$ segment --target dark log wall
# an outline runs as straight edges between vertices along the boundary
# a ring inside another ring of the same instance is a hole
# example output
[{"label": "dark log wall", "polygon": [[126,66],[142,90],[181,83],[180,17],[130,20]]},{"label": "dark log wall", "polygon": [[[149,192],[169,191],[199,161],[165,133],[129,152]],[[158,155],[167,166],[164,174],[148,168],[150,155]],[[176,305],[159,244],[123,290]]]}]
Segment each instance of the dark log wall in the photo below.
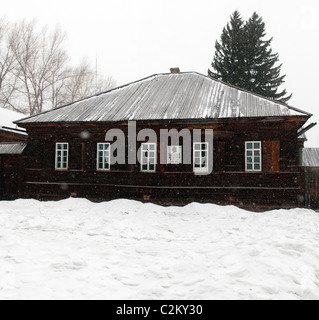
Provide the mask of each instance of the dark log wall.
[{"label": "dark log wall", "polygon": [[[58,199],[71,196],[86,197],[96,200],[103,200],[121,197],[143,200],[150,200],[164,204],[183,203],[194,201],[209,201],[221,204],[234,204],[246,207],[294,207],[303,205],[302,192],[302,183],[298,168],[299,147],[297,137],[297,131],[301,123],[297,121],[266,121],[262,119],[258,121],[229,121],[203,124],[159,123],[139,124],[137,129],[152,128],[159,135],[160,129],[214,129],[214,172],[207,176],[194,176],[193,165],[157,165],[156,173],[140,173],[140,165],[113,165],[110,172],[97,172],[96,167],[97,142],[105,142],[105,133],[112,128],[121,128],[127,136],[127,123],[108,125],[95,124],[89,125],[62,125],[32,126],[28,127],[29,141],[25,161],[25,178],[23,186],[24,196],[45,199],[53,198]],[[261,173],[245,173],[245,141],[262,141],[263,169]],[[69,169],[64,172],[55,171],[55,146],[56,142],[69,142]],[[160,159],[160,146],[158,142],[158,159]],[[139,149],[140,143],[136,144]]]},{"label": "dark log wall", "polygon": [[12,200],[24,195],[22,195],[21,191],[23,184],[23,175],[24,177],[23,168],[23,157],[19,155],[1,155],[0,158],[0,200]]},{"label": "dark log wall", "polygon": [[319,168],[317,167],[305,167],[307,168],[303,168],[303,170],[305,177],[304,182],[305,180],[305,206],[308,208],[319,210]]},{"label": "dark log wall", "polygon": [[18,142],[25,141],[27,140],[27,136],[22,134],[12,132],[5,130],[1,130],[0,128],[0,142]]}]

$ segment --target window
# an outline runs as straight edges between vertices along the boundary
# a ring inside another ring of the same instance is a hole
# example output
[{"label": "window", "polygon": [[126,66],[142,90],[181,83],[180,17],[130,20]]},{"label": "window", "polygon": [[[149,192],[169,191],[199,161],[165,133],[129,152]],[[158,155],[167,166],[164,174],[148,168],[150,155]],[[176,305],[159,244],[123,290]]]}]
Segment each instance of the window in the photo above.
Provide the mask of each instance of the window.
[{"label": "window", "polygon": [[110,162],[111,150],[110,143],[98,143],[97,146],[97,170],[102,171],[109,171],[110,169]]},{"label": "window", "polygon": [[246,171],[259,172],[263,171],[262,170],[261,146],[261,142],[246,142]]},{"label": "window", "polygon": [[56,161],[55,166],[56,170],[67,170],[68,168],[68,162],[69,144],[67,143],[57,143],[56,146]]},{"label": "window", "polygon": [[181,164],[182,162],[182,147],[180,146],[168,146],[167,153],[167,164]]},{"label": "window", "polygon": [[194,172],[207,172],[208,170],[208,163],[209,157],[208,152],[209,147],[208,143],[194,143],[193,156],[194,168]]},{"label": "window", "polygon": [[155,172],[156,170],[156,143],[143,143],[141,149],[142,154],[141,157],[141,171],[144,172]]}]

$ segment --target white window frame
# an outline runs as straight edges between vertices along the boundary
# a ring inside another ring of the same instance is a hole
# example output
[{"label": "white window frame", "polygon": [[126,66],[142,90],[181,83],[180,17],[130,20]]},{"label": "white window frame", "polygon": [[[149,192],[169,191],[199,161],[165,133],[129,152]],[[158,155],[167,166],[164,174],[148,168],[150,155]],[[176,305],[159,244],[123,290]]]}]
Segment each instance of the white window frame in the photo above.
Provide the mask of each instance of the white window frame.
[{"label": "white window frame", "polygon": [[[109,143],[98,143],[97,146],[97,163],[96,165],[97,171],[110,171],[111,169],[111,144]],[[100,153],[102,153],[102,163],[100,163],[100,157],[101,159]],[[99,167],[100,164],[102,164],[102,168]],[[101,148],[100,150],[100,146],[103,146],[102,150]]]},{"label": "white window frame", "polygon": [[[62,142],[58,142],[57,144],[56,142],[55,159],[55,170],[60,171],[66,171],[68,170],[69,162],[69,143]],[[64,155],[61,153],[65,151],[66,151],[66,161],[64,161]],[[62,148],[58,148],[59,144]],[[61,157],[61,160],[58,160],[59,157]],[[66,146],[66,149],[64,149],[64,146]],[[63,167],[63,164],[65,164],[65,167]]]},{"label": "white window frame", "polygon": [[[246,141],[245,144],[245,168],[246,172],[262,172],[262,142],[260,141]],[[248,144],[252,144],[252,148],[248,148]],[[260,168],[256,170],[256,165],[258,165],[258,163]],[[248,168],[249,165],[252,165],[252,169]],[[258,149],[255,145],[256,144],[260,144],[259,145]],[[259,162],[255,160],[259,158]],[[251,157],[251,161],[247,161],[250,159]]]},{"label": "white window frame", "polygon": [[[182,163],[182,146],[172,145],[174,146],[168,146],[167,149],[167,164],[177,165]],[[178,149],[177,150],[176,154],[175,152],[176,158],[172,158],[172,156],[174,148]]]},{"label": "white window frame", "polygon": [[[157,158],[157,143],[142,143],[141,148],[141,172],[156,172]],[[151,156],[151,153],[154,152],[154,156]],[[154,166],[154,169],[151,169],[151,166]],[[146,169],[145,167],[146,165]]]},{"label": "white window frame", "polygon": [[[209,168],[209,143],[207,142],[202,142],[198,143],[193,143],[193,171],[196,172],[208,172]],[[198,158],[201,166],[200,168],[196,167],[197,161]],[[203,161],[206,157],[206,166],[204,167],[202,167]],[[206,156],[203,156],[203,152],[207,153],[206,154]],[[203,145],[205,145],[205,150],[203,150]],[[199,145],[199,149],[198,147]],[[199,156],[198,154],[199,152]]]}]

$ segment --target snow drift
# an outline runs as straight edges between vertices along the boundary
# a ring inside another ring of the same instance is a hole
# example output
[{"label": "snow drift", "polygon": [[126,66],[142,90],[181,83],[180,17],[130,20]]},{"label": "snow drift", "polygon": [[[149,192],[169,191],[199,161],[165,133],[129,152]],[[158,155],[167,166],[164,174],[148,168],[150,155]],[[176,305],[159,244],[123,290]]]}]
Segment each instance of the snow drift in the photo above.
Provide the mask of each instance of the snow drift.
[{"label": "snow drift", "polygon": [[319,299],[319,215],[313,211],[302,209],[273,211],[261,214],[252,213],[233,207],[222,207],[214,205],[191,204],[185,207],[164,207],[125,200],[119,200],[97,204],[84,199],[69,199],[61,202],[40,202],[33,200],[21,200],[0,203],[0,299],[7,299],[288,299]]}]

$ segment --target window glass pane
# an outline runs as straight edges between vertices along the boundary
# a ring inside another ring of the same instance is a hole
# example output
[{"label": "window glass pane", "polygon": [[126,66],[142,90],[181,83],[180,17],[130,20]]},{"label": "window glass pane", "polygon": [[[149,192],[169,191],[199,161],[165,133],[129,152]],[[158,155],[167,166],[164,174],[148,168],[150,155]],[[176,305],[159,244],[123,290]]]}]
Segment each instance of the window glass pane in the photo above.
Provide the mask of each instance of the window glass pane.
[{"label": "window glass pane", "polygon": [[155,145],[154,144],[150,144],[150,146],[149,150],[155,150]]},{"label": "window glass pane", "polygon": [[196,143],[195,146],[195,150],[200,150],[201,149],[201,145]]},{"label": "window glass pane", "polygon": [[181,158],[182,147],[178,146],[172,146],[168,147],[168,164],[180,164],[182,156]]},{"label": "window glass pane", "polygon": [[149,169],[150,171],[154,171],[155,169],[155,165],[153,164],[151,164]]},{"label": "window glass pane", "polygon": [[202,144],[202,150],[207,150],[207,144],[203,143],[205,144]]},{"label": "window glass pane", "polygon": [[261,142],[246,142],[246,166],[248,171],[261,171],[261,166],[262,168],[261,161]]}]

